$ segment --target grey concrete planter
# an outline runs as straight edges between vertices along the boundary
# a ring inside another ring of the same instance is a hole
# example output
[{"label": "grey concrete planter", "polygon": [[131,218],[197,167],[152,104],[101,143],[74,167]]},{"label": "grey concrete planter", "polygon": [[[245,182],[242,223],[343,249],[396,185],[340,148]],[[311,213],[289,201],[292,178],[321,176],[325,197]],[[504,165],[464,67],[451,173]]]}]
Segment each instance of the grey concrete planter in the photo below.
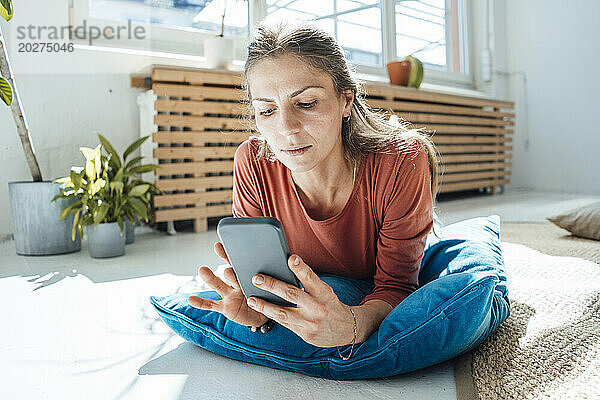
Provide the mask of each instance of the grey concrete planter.
[{"label": "grey concrete planter", "polygon": [[49,203],[55,195],[60,193],[60,184],[49,181],[41,182],[8,182],[16,252],[20,255],[50,255],[74,252],[81,250],[81,240],[77,232],[75,241],[71,241],[71,235],[74,217],[70,216],[63,221],[59,221],[60,212],[63,208],[75,202],[77,199],[59,199],[53,203]]},{"label": "grey concrete planter", "polygon": [[101,223],[95,229],[93,224],[86,227],[86,233],[88,240],[88,248],[91,257],[98,258],[104,258],[121,256],[125,254],[125,231],[122,236],[121,233],[120,228],[117,222],[111,223]]}]

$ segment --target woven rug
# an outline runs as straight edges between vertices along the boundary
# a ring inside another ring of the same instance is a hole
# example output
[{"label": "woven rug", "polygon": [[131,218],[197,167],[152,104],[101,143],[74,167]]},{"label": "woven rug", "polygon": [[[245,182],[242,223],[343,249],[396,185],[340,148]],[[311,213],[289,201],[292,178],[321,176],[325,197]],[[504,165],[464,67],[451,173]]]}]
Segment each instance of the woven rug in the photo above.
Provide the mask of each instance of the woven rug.
[{"label": "woven rug", "polygon": [[458,399],[600,399],[600,242],[576,237],[550,223],[501,223],[501,238],[508,279],[511,304],[511,315],[489,338],[476,349],[456,359],[455,372]]}]

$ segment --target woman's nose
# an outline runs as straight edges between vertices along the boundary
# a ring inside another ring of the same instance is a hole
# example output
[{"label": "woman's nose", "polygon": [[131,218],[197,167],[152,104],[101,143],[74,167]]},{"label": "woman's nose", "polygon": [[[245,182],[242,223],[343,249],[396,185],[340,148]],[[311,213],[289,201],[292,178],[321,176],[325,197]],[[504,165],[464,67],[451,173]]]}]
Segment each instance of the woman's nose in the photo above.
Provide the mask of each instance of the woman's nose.
[{"label": "woman's nose", "polygon": [[281,135],[287,136],[296,133],[300,131],[300,127],[301,125],[299,120],[292,111],[282,109],[279,114],[279,131]]}]

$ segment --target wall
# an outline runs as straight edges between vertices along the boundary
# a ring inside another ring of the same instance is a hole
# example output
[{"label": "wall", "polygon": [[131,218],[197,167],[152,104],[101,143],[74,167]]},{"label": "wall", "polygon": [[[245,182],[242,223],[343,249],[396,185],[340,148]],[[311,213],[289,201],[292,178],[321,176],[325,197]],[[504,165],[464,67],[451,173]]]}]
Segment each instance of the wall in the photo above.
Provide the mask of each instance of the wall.
[{"label": "wall", "polygon": [[[152,64],[164,64],[173,62],[164,58],[77,49],[72,53],[43,54],[37,53],[20,53],[16,51],[18,42],[16,27],[31,24],[41,26],[68,26],[68,0],[57,0],[45,2],[37,0],[21,0],[14,3],[15,15],[9,23],[0,18],[0,23],[10,55],[13,72],[22,103],[30,128],[30,133],[44,180],[52,180],[68,174],[70,166],[84,166],[84,158],[79,149],[80,146],[95,147],[99,142],[95,132],[101,132],[120,152],[140,135],[136,97],[142,90],[130,88],[128,75]],[[31,179],[10,109],[0,104],[0,224],[0,237],[13,232],[8,195],[8,182]],[[186,62],[182,64],[194,66],[194,62]]]},{"label": "wall", "polygon": [[596,21],[600,11],[600,2],[593,0],[550,2],[542,0],[506,0],[505,8],[506,65],[512,75],[508,77],[508,97],[515,99],[517,107],[517,133],[515,137],[514,163],[512,185],[542,190],[596,194],[600,193],[600,169],[598,165],[600,142],[600,121],[598,117],[600,109],[600,79],[597,72],[600,61],[600,24]]}]

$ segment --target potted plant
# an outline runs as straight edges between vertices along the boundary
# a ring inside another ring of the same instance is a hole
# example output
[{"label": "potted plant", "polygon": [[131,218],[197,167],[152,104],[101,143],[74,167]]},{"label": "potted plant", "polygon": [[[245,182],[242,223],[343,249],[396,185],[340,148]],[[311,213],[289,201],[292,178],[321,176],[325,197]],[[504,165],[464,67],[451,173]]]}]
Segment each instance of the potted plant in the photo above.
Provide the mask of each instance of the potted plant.
[{"label": "potted plant", "polygon": [[[56,180],[61,186],[61,191],[52,201],[62,198],[74,198],[75,202],[61,211],[60,220],[72,215],[74,219],[71,235],[73,241],[78,233],[83,238],[85,228],[88,235],[89,252],[92,257],[99,258],[120,256],[125,253],[125,227],[126,219],[134,223],[136,214],[147,221],[152,211],[151,195],[160,193],[155,185],[136,178],[136,174],[155,170],[160,167],[154,164],[138,165],[143,157],[137,157],[124,164],[128,156],[140,146],[148,137],[140,138],[128,147],[124,154],[123,162],[107,139],[98,134],[101,144],[94,149],[84,147],[80,148],[86,159],[85,167],[71,169],[69,176]],[[101,154],[103,146],[109,156]]]},{"label": "potted plant", "polygon": [[138,177],[138,174],[152,172],[161,166],[154,164],[139,165],[144,157],[139,156],[127,161],[128,157],[142,145],[150,136],[141,137],[135,141],[126,149],[121,158],[109,141],[103,136],[98,134],[102,146],[109,155],[108,174],[110,178],[114,177],[118,174],[120,169],[123,168],[123,192],[126,196],[130,193],[135,193],[136,187],[142,184],[146,184],[150,187],[139,200],[134,196],[126,206],[125,209],[127,216],[125,220],[126,244],[134,243],[134,226],[138,217],[143,217],[147,223],[154,210],[153,205],[152,196],[162,193],[154,184],[144,181]]},{"label": "potted plant", "polygon": [[231,67],[234,56],[234,41],[231,39],[224,36],[226,11],[227,7],[227,0],[223,0],[223,11],[221,17],[220,33],[218,35],[207,37],[204,41],[204,56],[206,59],[206,63],[209,68],[219,68],[228,69]]},{"label": "potted plant", "polygon": [[[59,223],[56,218],[62,208],[69,206],[75,200],[71,199],[63,199],[53,204],[49,202],[59,191],[59,185],[50,181],[43,181],[42,176],[29,133],[27,121],[21,105],[20,98],[14,81],[4,38],[0,28],[0,98],[10,107],[25,155],[26,160],[33,180],[22,182],[9,182],[9,195],[13,220],[13,228],[16,252],[21,255],[46,255],[67,253],[81,250],[81,243],[78,237],[73,241],[69,239],[73,216]],[[0,0],[0,14],[6,21],[10,21],[13,16],[13,6],[11,0]]]},{"label": "potted plant", "polygon": [[386,64],[391,85],[398,85],[419,88],[422,82],[424,71],[422,62],[417,58],[411,55],[405,57],[402,61],[391,61]]}]

